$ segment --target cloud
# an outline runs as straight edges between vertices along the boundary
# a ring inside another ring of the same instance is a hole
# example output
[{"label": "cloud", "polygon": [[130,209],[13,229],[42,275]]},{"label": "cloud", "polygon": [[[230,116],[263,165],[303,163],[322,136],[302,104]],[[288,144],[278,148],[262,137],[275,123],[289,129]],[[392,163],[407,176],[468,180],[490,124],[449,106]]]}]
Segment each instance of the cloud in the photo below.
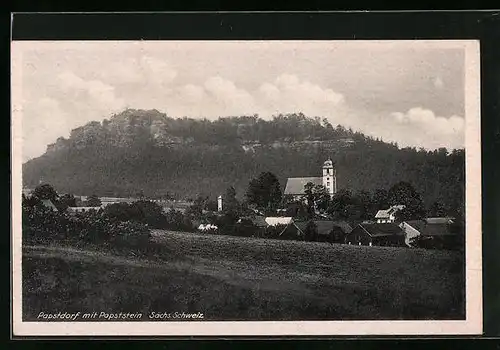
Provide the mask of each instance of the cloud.
[{"label": "cloud", "polygon": [[149,86],[153,88],[166,88],[174,81],[178,74],[176,70],[165,60],[146,55],[142,55],[138,57],[131,57],[121,58],[105,69],[96,72],[100,79],[116,86],[124,85],[130,85]]},{"label": "cloud", "polygon": [[121,111],[125,108],[125,100],[117,95],[114,87],[96,79],[83,79],[72,71],[66,70],[57,75],[54,86],[58,88],[45,91],[48,95],[26,102],[23,112],[23,138],[27,141],[23,143],[23,159],[26,160],[43,154],[48,144],[55,142],[58,137],[68,137],[71,130],[90,121],[103,119],[113,113]]},{"label": "cloud", "polygon": [[[316,116],[328,119],[334,125],[339,124],[375,137],[381,137],[386,141],[396,142],[403,147],[408,146],[423,147],[431,149],[440,147],[455,148],[464,146],[464,118],[454,115],[447,117],[436,115],[432,110],[419,107],[412,108],[405,112],[371,112],[349,104],[344,95],[328,87],[305,80],[294,74],[281,74],[252,88],[244,87],[236,82],[219,75],[211,76],[197,83],[183,81],[182,85],[177,79],[177,72],[166,61],[142,55],[137,59],[126,59],[86,79],[70,70],[63,71],[57,75],[57,90],[47,91],[50,97],[40,99],[35,103],[25,103],[30,106],[25,114],[30,126],[24,134],[27,141],[25,147],[27,159],[42,154],[48,144],[53,142],[60,136],[68,136],[71,129],[93,120],[101,120],[126,107],[163,110],[172,117],[202,117],[213,119],[218,117],[259,114],[263,119],[269,119],[274,115],[301,112],[310,117]],[[434,85],[443,86],[442,79],[436,78]]]},{"label": "cloud", "polygon": [[409,110],[408,112],[404,113],[397,112],[392,114],[396,121],[403,124],[412,125],[427,129],[432,132],[436,132],[442,134],[455,134],[464,131],[464,118],[457,116],[452,116],[448,118],[435,115],[433,111],[417,107]]},{"label": "cloud", "polygon": [[243,89],[239,88],[231,81],[218,76],[209,78],[204,84],[205,91],[214,99],[214,101],[220,109],[220,115],[232,115],[236,114],[247,113],[255,108],[255,102],[253,97],[250,93]]},{"label": "cloud", "polygon": [[183,86],[178,89],[178,92],[185,98],[187,102],[192,103],[205,99],[207,97],[206,94],[205,89],[201,86],[199,86],[191,84],[186,84],[188,85]]},{"label": "cloud", "polygon": [[393,139],[403,146],[414,146],[418,145],[429,149],[433,149],[441,147],[454,148],[459,148],[464,147],[465,137],[465,121],[463,117],[453,115],[449,117],[438,116],[431,110],[418,107],[409,109],[406,113],[397,112],[390,114],[389,123],[394,123],[392,140]]},{"label": "cloud", "polygon": [[70,71],[66,71],[59,74],[58,79],[65,91],[74,95],[72,96],[78,98],[77,102],[88,103],[97,110],[112,111],[117,111],[125,106],[125,102],[123,99],[116,96],[114,87],[99,80],[85,80]]},{"label": "cloud", "polygon": [[273,82],[264,82],[254,90],[248,90],[241,87],[230,80],[219,76],[211,76],[200,85],[188,84],[176,88],[174,93],[165,99],[167,114],[177,117],[184,116],[201,116],[209,118],[215,118],[221,116],[247,115],[256,113],[265,118],[269,118],[276,114],[300,112],[313,116],[327,116],[335,114],[337,120],[340,115],[339,111],[344,107],[344,98],[342,94],[337,93],[330,89],[326,89],[306,81],[301,81],[297,76],[289,74],[279,75]]},{"label": "cloud", "polygon": [[167,61],[148,56],[142,56],[139,61],[140,72],[144,74],[146,79],[150,83],[154,83],[160,86],[167,86],[171,84],[177,76],[176,70],[167,63]]},{"label": "cloud", "polygon": [[260,97],[262,98],[263,110],[274,111],[281,113],[300,112],[313,116],[325,116],[335,114],[335,111],[343,107],[345,100],[343,95],[332,90],[306,81],[301,81],[296,75],[288,74],[282,74],[276,78],[273,83],[266,82],[261,85],[259,89]]},{"label": "cloud", "polygon": [[178,117],[185,116],[215,118],[222,116],[231,116],[247,114],[258,109],[256,102],[252,94],[244,89],[238,87],[231,81],[218,76],[214,76],[207,79],[202,85],[188,84],[182,86],[175,89],[173,94],[166,97],[167,104],[166,108],[169,115]]}]

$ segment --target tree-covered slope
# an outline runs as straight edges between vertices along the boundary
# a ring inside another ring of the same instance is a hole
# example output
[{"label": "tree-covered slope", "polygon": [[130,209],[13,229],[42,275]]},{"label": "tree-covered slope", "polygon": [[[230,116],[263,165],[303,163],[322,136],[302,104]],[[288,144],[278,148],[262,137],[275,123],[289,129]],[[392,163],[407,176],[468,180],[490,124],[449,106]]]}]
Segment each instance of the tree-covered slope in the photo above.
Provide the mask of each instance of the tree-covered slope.
[{"label": "tree-covered slope", "polygon": [[193,198],[199,195],[217,196],[232,184],[240,197],[244,192],[249,181],[261,172],[269,171],[277,175],[284,187],[287,177],[306,176],[320,176],[322,163],[329,157],[336,163],[339,189],[345,188],[352,191],[386,189],[400,181],[410,182],[421,194],[427,206],[437,200],[449,207],[463,206],[465,179],[465,150],[447,150],[428,151],[411,148],[399,149],[397,145],[372,138],[340,126],[333,126],[326,121],[297,114],[276,117],[268,122],[255,116],[223,118],[216,121],[188,119],[173,119],[155,110],[147,111],[130,109],[101,122],[93,122],[72,131],[69,139],[59,138],[55,144],[49,145],[46,154],[23,164],[23,184],[28,187],[35,187],[41,179],[53,185],[58,191],[84,195],[95,193],[102,196],[133,196],[142,191],[145,195],[158,197],[172,195],[181,198]]}]

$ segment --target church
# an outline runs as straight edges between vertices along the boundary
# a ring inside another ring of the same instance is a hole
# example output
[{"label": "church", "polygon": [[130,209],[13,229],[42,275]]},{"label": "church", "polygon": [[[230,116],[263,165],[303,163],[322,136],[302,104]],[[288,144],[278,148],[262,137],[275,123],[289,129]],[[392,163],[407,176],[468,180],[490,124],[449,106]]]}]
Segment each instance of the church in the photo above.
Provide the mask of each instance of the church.
[{"label": "church", "polygon": [[315,185],[323,185],[328,193],[332,196],[337,192],[337,185],[336,170],[332,160],[328,158],[324,163],[322,167],[322,177],[306,177],[288,178],[287,181],[284,193],[284,195],[291,195],[296,199],[300,199],[305,195],[304,190],[304,186],[309,182]]}]

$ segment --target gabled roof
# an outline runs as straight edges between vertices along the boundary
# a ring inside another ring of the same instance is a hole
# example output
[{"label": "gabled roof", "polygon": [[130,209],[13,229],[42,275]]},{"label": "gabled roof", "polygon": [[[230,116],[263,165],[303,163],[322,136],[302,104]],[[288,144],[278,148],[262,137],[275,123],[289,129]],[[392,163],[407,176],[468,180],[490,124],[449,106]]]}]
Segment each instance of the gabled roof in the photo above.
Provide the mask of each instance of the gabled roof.
[{"label": "gabled roof", "polygon": [[341,228],[344,233],[350,233],[353,229],[351,225],[348,222],[344,221],[335,221],[334,224],[334,228],[335,226]]},{"label": "gabled roof", "polygon": [[389,213],[389,209],[384,209],[386,210],[378,210],[375,216],[375,218],[379,219],[384,218],[389,218],[390,214]]},{"label": "gabled roof", "polygon": [[429,224],[449,224],[454,223],[455,219],[452,217],[432,217],[428,218],[425,218],[424,221]]},{"label": "gabled roof", "polygon": [[405,206],[403,205],[394,205],[387,209],[381,210],[380,210],[376,213],[375,218],[379,219],[380,218],[389,218],[391,214],[395,213],[396,212],[405,208]]},{"label": "gabled roof", "polygon": [[269,226],[286,225],[293,223],[293,218],[291,217],[267,217],[266,216],[265,221]]},{"label": "gabled roof", "polygon": [[57,207],[55,206],[51,200],[41,200],[41,203],[46,207],[53,210],[54,211],[58,211]]},{"label": "gabled roof", "polygon": [[268,225],[266,221],[264,216],[255,216],[252,220],[253,224],[257,226],[258,227],[266,227]]},{"label": "gabled roof", "polygon": [[372,237],[390,236],[397,235],[404,236],[404,232],[398,225],[391,223],[374,223],[370,224],[364,223],[359,225],[359,226]]},{"label": "gabled roof", "polygon": [[300,177],[296,178],[288,178],[284,193],[285,195],[289,194],[290,195],[295,195],[304,194],[304,187],[307,183],[311,182],[315,185],[322,185],[323,183],[323,178],[321,177]]},{"label": "gabled roof", "polygon": [[395,211],[401,210],[405,208],[405,205],[394,205],[389,209],[397,210]]},{"label": "gabled roof", "polygon": [[[345,234],[352,232],[352,227],[348,223],[344,221],[321,220],[313,220],[316,225],[318,234],[321,235],[328,235],[333,229],[337,227],[341,229]],[[307,226],[307,221],[296,223],[303,232]]]},{"label": "gabled roof", "polygon": [[318,234],[323,235],[327,235],[335,228],[339,228],[346,234],[351,232],[352,228],[347,222],[343,221],[320,220],[319,220],[315,220],[314,223],[316,224],[317,228]]},{"label": "gabled roof", "polygon": [[406,222],[407,224],[419,231],[422,236],[436,236],[453,235],[456,234],[449,229],[449,224],[445,223],[428,223],[424,220],[411,220]]}]

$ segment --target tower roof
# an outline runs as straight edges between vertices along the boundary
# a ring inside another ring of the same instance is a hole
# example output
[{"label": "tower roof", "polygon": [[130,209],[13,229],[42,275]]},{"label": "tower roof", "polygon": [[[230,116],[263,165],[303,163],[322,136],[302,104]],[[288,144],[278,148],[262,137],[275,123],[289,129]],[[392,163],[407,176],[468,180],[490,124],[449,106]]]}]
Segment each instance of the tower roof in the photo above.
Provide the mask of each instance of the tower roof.
[{"label": "tower roof", "polygon": [[328,159],[324,162],[323,167],[333,167],[333,162],[330,158]]}]

